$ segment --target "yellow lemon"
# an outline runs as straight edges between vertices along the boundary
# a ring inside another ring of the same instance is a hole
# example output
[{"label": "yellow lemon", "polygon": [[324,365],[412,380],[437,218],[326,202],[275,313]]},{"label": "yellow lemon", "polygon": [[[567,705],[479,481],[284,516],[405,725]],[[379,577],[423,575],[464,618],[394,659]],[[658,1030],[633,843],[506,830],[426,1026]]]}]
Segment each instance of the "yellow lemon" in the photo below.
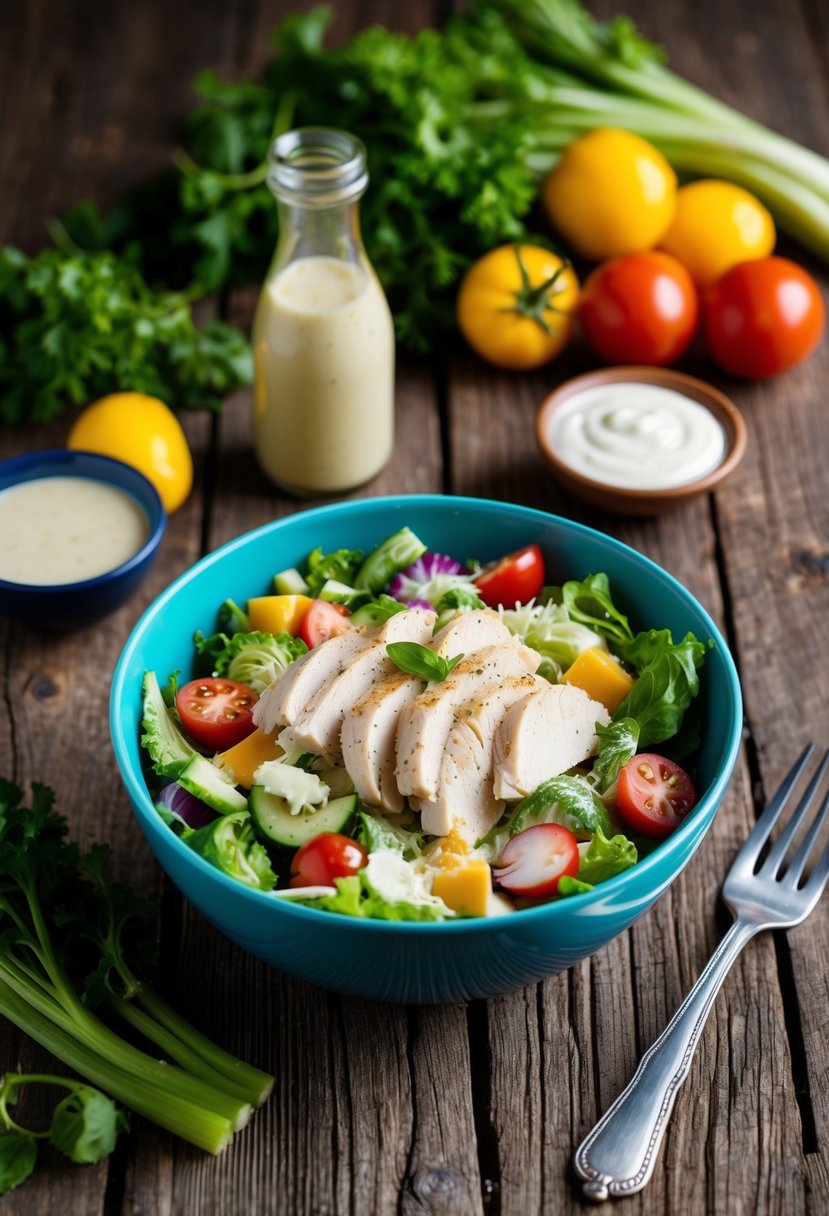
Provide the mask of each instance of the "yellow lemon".
[{"label": "yellow lemon", "polygon": [[102,398],[86,407],[73,424],[67,442],[69,449],[90,451],[118,459],[136,468],[152,482],[159,494],[166,512],[172,513],[182,505],[191,490],[193,478],[192,456],[185,435],[174,413],[160,399],[138,392],[119,392]]}]

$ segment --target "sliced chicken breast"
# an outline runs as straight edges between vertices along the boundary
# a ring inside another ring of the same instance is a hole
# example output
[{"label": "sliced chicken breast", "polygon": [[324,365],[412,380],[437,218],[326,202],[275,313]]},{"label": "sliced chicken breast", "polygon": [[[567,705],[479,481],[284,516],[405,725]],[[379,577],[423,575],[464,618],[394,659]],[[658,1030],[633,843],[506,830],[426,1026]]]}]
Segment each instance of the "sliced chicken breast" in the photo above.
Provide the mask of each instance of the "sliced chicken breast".
[{"label": "sliced chicken breast", "polygon": [[[425,681],[397,671],[376,683],[363,698],[346,711],[340,738],[343,761],[362,800],[396,814],[403,810],[404,800],[396,781],[396,740],[400,714],[426,687]],[[437,653],[446,658],[477,651],[484,645],[510,641],[510,634],[494,611],[483,610],[458,614],[426,643]]]},{"label": "sliced chicken breast", "polygon": [[[325,757],[335,764],[342,759],[340,735],[346,713],[379,681],[398,670],[385,651],[389,642],[407,641],[425,644],[430,640],[436,617],[434,612],[423,609],[409,609],[390,618],[372,638],[367,646],[348,655],[326,681],[311,697],[290,723],[293,739],[306,750]],[[334,639],[329,639],[319,649],[329,645]]]},{"label": "sliced chicken breast", "polygon": [[436,795],[443,751],[458,708],[484,686],[511,676],[532,673],[537,669],[540,655],[509,637],[509,641],[486,646],[465,656],[446,680],[433,684],[406,706],[400,715],[396,746],[396,777],[398,788],[403,796],[430,799]]},{"label": "sliced chicken breast", "polygon": [[506,714],[515,703],[527,701],[529,695],[540,688],[542,681],[532,674],[510,676],[488,684],[458,706],[445,746],[440,766],[437,796],[420,802],[422,828],[430,834],[444,835],[454,827],[472,845],[497,822],[504,810],[504,801],[495,795],[493,784],[493,741]]},{"label": "sliced chicken breast", "polygon": [[404,801],[395,780],[396,740],[399,717],[402,711],[424,688],[424,681],[398,671],[381,680],[355,705],[345,713],[340,739],[343,762],[350,775],[357,793],[365,803],[396,813],[402,811]]},{"label": "sliced chicken breast", "polygon": [[545,780],[563,773],[595,753],[599,743],[594,724],[608,725],[610,718],[607,709],[577,686],[546,683],[512,705],[504,717],[494,737],[494,794],[497,799],[515,800],[526,796]]}]

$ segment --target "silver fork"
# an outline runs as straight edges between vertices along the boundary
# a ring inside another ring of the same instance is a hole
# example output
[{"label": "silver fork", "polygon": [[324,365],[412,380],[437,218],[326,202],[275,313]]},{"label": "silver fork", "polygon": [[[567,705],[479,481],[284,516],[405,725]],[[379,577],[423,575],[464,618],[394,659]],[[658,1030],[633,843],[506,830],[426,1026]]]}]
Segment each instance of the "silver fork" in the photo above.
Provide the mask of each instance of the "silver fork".
[{"label": "silver fork", "polygon": [[829,790],[825,793],[789,865],[783,865],[798,828],[819,796],[829,764],[827,750],[784,829],[760,863],[761,853],[815,750],[810,742],[775,793],[732,864],[723,887],[722,895],[736,919],[664,1032],[644,1055],[632,1080],[579,1146],[573,1159],[585,1196],[596,1202],[640,1191],[650,1179],[678,1090],[685,1079],[712,1004],[737,955],[754,935],[764,929],[789,928],[803,921],[815,908],[829,877],[829,845],[825,847],[805,882],[801,882],[804,870],[829,809]]}]

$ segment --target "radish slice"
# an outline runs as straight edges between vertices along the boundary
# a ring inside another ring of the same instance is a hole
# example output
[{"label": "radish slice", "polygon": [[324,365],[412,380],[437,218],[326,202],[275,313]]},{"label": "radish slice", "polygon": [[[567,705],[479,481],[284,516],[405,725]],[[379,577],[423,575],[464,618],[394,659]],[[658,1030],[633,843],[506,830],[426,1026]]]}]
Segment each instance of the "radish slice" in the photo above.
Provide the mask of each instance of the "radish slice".
[{"label": "radish slice", "polygon": [[493,875],[498,885],[514,894],[528,898],[546,897],[556,894],[561,876],[576,876],[579,866],[579,851],[577,839],[570,829],[559,824],[540,824],[521,831],[508,842],[501,855],[501,864],[493,869]]}]

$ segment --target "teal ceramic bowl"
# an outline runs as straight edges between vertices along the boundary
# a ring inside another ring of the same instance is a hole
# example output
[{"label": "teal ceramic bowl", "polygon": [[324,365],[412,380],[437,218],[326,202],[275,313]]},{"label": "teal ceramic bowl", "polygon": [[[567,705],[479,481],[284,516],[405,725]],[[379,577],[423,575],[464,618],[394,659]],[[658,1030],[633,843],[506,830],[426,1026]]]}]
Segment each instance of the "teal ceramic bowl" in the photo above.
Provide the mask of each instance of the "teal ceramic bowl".
[{"label": "teal ceramic bowl", "polygon": [[[174,582],[146,611],[127,642],[114,675],[111,698],[111,733],[118,764],[142,829],[160,864],[185,896],[229,939],[273,966],[317,985],[362,997],[399,1002],[432,1003],[485,997],[541,980],[599,950],[649,908],[665,892],[691,858],[711,824],[736,761],[742,726],[741,696],[735,667],[721,636],[705,610],[675,579],[649,560],[615,540],[583,526],[527,508],[481,500],[433,495],[348,502],[306,511],[244,535],[211,554]],[[439,923],[393,923],[350,918],[289,903],[231,880],[183,845],[156,813],[143,775],[140,749],[141,683],[145,669],[155,669],[163,680],[172,669],[190,670],[193,630],[213,631],[216,607],[228,596],[240,602],[266,591],[275,571],[301,563],[313,548],[371,547],[406,523],[433,549],[487,561],[536,541],[542,546],[551,582],[604,570],[610,578],[615,600],[639,627],[668,627],[679,637],[689,630],[715,644],[705,663],[701,692],[704,728],[697,772],[701,800],[676,831],[637,866],[584,894],[498,918]]]}]

